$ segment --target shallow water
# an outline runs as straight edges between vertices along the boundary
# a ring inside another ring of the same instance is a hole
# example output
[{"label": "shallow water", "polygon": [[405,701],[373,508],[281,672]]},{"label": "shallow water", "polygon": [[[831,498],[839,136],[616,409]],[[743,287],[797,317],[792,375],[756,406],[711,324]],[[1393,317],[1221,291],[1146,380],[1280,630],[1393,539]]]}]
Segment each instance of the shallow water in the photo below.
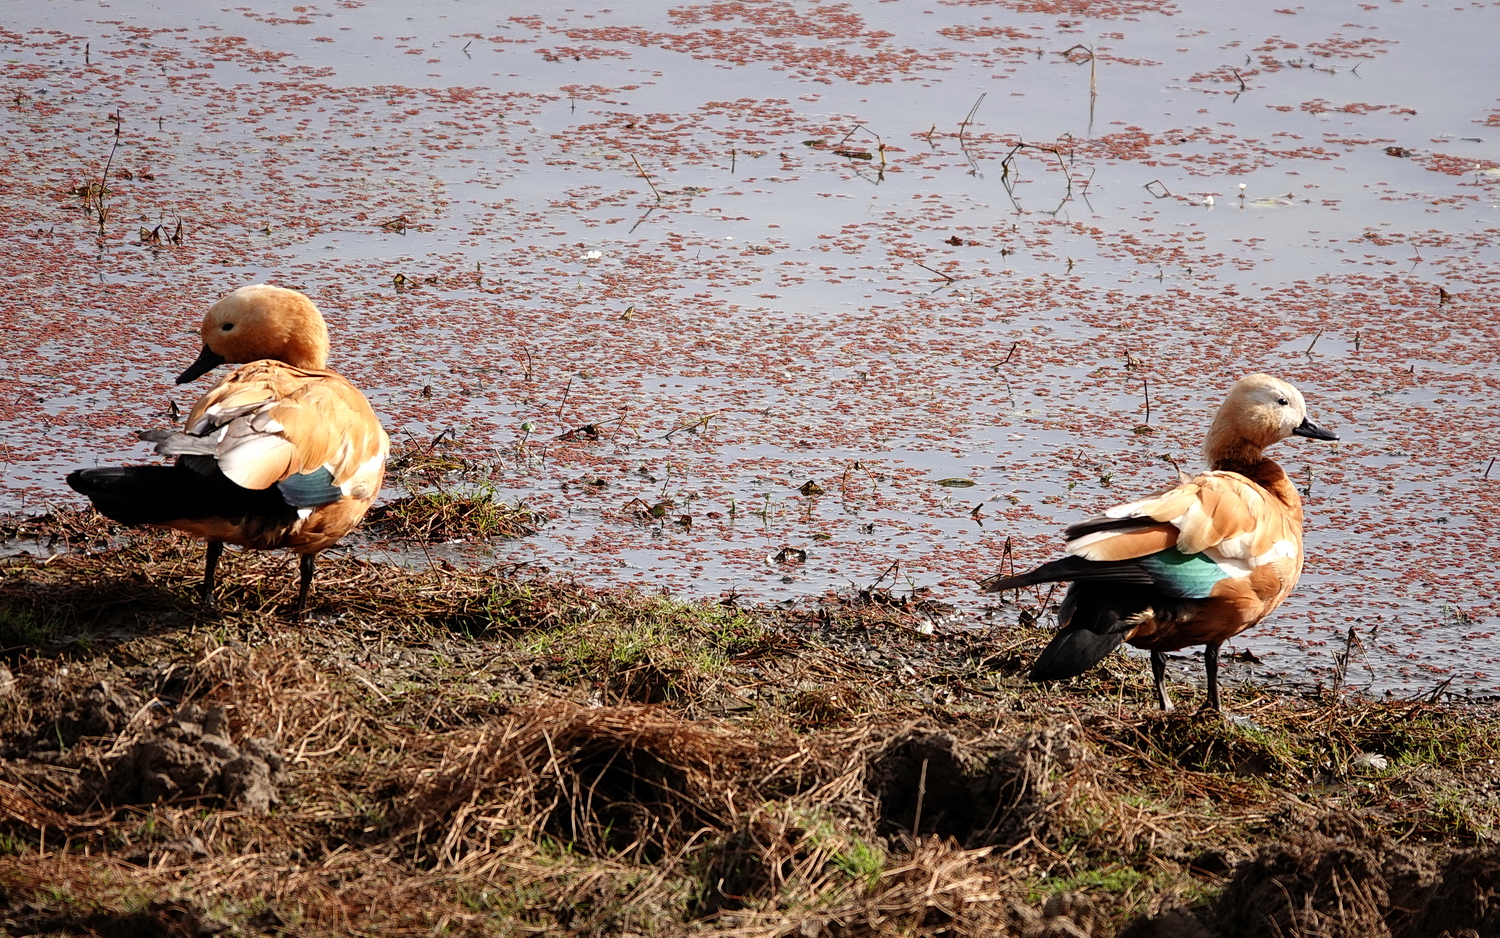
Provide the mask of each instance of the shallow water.
[{"label": "shallow water", "polygon": [[[33,512],[78,501],[60,482],[71,467],[143,459],[134,430],[166,423],[207,386],[171,384],[196,353],[195,322],[212,298],[255,278],[305,289],[321,304],[334,331],[334,365],[366,389],[399,446],[451,439],[505,491],[555,516],[547,530],[483,556],[596,579],[780,602],[890,575],[959,609],[943,629],[1011,615],[972,591],[1010,543],[1023,566],[1055,555],[1060,525],[1172,481],[1174,463],[1191,470],[1208,416],[1234,377],[1265,369],[1294,380],[1340,444],[1290,440],[1274,452],[1308,494],[1308,572],[1275,617],[1231,645],[1259,656],[1261,675],[1325,680],[1354,628],[1349,682],[1378,691],[1500,693],[1494,517],[1500,481],[1496,302],[1500,230],[1500,67],[1487,40],[1500,24],[1500,4],[1337,3],[1319,5],[999,2],[634,4],[509,16],[492,5],[343,2],[201,10],[195,4],[16,0],[6,6],[1,190],[9,214],[6,271],[0,510]],[[75,190],[101,177],[112,171],[104,238]],[[181,219],[182,244],[142,244],[141,232]],[[673,501],[662,522],[637,521],[636,507]],[[772,561],[783,545],[807,550],[805,564]],[[599,440],[555,440],[593,422]]]}]

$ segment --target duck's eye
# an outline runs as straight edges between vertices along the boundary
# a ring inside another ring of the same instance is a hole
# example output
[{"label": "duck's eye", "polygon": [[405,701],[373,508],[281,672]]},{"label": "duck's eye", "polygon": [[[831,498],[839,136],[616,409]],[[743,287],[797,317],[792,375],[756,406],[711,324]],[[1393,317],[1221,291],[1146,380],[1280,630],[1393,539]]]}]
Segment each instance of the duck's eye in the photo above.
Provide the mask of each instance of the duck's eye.
[{"label": "duck's eye", "polygon": [[234,328],[234,324],[231,322],[222,324],[222,330],[227,332],[232,330]]},{"label": "duck's eye", "polygon": [[[1283,397],[1279,397],[1277,400],[1277,404],[1281,406],[1289,406],[1289,401]],[[230,327],[226,325],[226,329]]]}]

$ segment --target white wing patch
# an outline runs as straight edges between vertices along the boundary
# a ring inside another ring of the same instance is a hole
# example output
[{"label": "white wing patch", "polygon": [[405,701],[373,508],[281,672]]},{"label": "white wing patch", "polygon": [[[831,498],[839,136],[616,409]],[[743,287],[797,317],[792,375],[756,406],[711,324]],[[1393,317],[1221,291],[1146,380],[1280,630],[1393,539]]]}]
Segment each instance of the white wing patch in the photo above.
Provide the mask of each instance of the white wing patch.
[{"label": "white wing patch", "polygon": [[244,488],[264,488],[273,483],[281,476],[280,471],[264,485],[253,484],[264,474],[263,466],[270,461],[282,465],[289,459],[285,451],[292,448],[292,444],[282,436],[256,434],[237,439],[229,446],[221,449],[217,457],[218,465],[225,476]]},{"label": "white wing patch", "polygon": [[1142,514],[1141,507],[1148,502],[1155,500],[1157,496],[1129,503],[1114,506],[1104,511],[1103,516],[1112,519],[1121,519],[1131,517],[1137,517]]},{"label": "white wing patch", "polygon": [[[361,464],[356,469],[339,487],[341,492],[346,496],[350,496],[355,488],[368,489],[370,477],[379,474],[386,458],[386,453],[383,448]],[[335,468],[331,465],[325,463],[325,467],[332,473]]]},{"label": "white wing patch", "polygon": [[1250,553],[1257,538],[1257,532],[1252,530],[1242,534],[1222,540],[1214,549],[1222,556],[1249,563],[1253,567],[1262,562],[1252,557]]},{"label": "white wing patch", "polygon": [[1282,559],[1295,559],[1298,553],[1298,545],[1290,540],[1279,540],[1273,544],[1269,550],[1251,560],[1251,566],[1259,566]]},{"label": "white wing patch", "polygon": [[1237,578],[1249,577],[1257,564],[1234,554],[1225,554],[1217,547],[1210,547],[1203,551],[1202,555],[1213,561],[1228,577]]},{"label": "white wing patch", "polygon": [[1247,577],[1257,568],[1279,560],[1296,558],[1298,551],[1296,543],[1290,540],[1280,540],[1274,543],[1270,549],[1257,556],[1247,557],[1244,552],[1254,537],[1248,535],[1229,540],[1203,551],[1203,555],[1212,560],[1230,577]]}]

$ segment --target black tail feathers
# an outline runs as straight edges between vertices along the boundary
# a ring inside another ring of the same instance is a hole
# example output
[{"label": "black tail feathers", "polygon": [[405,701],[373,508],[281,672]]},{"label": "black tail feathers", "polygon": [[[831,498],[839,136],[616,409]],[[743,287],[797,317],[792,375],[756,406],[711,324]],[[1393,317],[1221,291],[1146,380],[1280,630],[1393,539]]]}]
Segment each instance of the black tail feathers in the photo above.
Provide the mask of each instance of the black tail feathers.
[{"label": "black tail feathers", "polygon": [[67,485],[88,497],[98,511],[116,522],[128,525],[161,525],[184,519],[266,517],[296,514],[274,486],[264,491],[252,491],[241,488],[218,472],[205,475],[181,465],[110,467],[77,470],[66,476]]},{"label": "black tail feathers", "polygon": [[88,497],[98,511],[113,520],[128,525],[161,524],[188,517],[205,515],[193,510],[194,503],[201,501],[204,486],[188,477],[193,474],[175,466],[132,466],[76,470],[68,475],[66,481],[70,487]]},{"label": "black tail feathers", "polygon": [[1035,662],[1029,676],[1032,681],[1052,681],[1074,677],[1085,672],[1098,663],[1123,642],[1126,634],[1124,630],[1098,632],[1079,626],[1071,626],[1059,632]]},{"label": "black tail feathers", "polygon": [[[1152,587],[1129,582],[1076,580],[1065,595],[1058,611],[1060,630],[1033,666],[1030,677],[1038,681],[1058,680],[1077,676],[1091,668],[1134,634],[1137,624],[1149,617],[1154,643],[1169,640],[1176,628],[1193,620],[1201,609],[1204,601],[1167,596]],[[1159,647],[1182,647],[1168,644]]]},{"label": "black tail feathers", "polygon": [[1059,680],[1074,677],[1092,668],[1130,636],[1133,626],[1132,617],[1152,607],[1154,592],[1150,588],[1129,584],[1084,581],[1074,581],[1064,596],[1058,610],[1059,631],[1035,663],[1030,674],[1031,680],[1042,681]]}]

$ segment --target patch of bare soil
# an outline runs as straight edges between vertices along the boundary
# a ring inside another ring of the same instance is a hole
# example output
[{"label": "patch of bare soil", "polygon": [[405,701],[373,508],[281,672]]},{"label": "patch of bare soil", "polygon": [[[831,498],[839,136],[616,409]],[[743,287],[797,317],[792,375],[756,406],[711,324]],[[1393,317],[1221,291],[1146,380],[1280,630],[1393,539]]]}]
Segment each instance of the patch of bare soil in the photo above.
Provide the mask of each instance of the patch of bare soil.
[{"label": "patch of bare soil", "polygon": [[1034,687],[1021,677],[1041,632],[970,629],[923,635],[924,610],[856,595],[789,610],[753,609],[450,570],[414,571],[329,557],[320,566],[313,622],[298,626],[283,616],[294,582],[285,558],[232,554],[222,571],[226,597],[217,611],[195,604],[201,548],[167,534],[104,549],[9,561],[0,584],[0,900],[7,933],[99,935],[896,935],[1179,938],[1435,938],[1500,934],[1500,851],[1492,837],[1500,806],[1494,711],[1430,703],[1271,698],[1246,685],[1229,695],[1239,724],[1211,714],[1155,713],[1140,663],[1123,657],[1070,687]]}]

